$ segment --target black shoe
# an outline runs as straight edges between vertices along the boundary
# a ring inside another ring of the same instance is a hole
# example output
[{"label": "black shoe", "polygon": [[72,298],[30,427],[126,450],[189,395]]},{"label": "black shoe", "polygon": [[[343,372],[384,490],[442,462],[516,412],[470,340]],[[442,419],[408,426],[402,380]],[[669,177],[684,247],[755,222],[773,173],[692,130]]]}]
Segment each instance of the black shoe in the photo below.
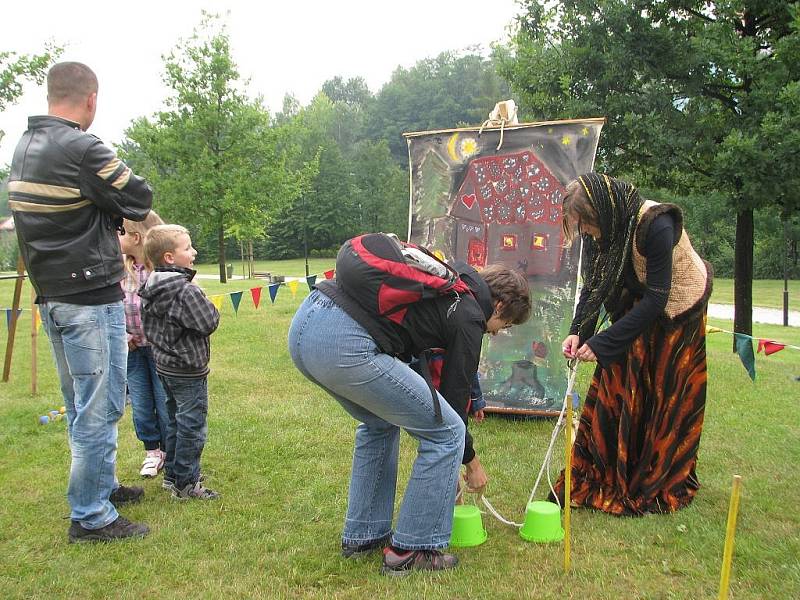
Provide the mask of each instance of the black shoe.
[{"label": "black shoe", "polygon": [[398,553],[394,548],[389,547],[384,549],[383,565],[380,572],[385,575],[396,576],[407,576],[414,570],[434,571],[451,569],[458,565],[458,560],[456,556],[435,550],[413,550]]},{"label": "black shoe", "polygon": [[109,498],[110,502],[116,506],[126,504],[139,502],[144,496],[144,490],[142,487],[134,486],[129,487],[121,485],[111,493]]},{"label": "black shoe", "polygon": [[96,529],[87,529],[82,526],[76,521],[72,521],[69,530],[68,535],[69,543],[96,542],[113,541],[126,538],[141,538],[147,535],[150,531],[148,526],[143,523],[132,523],[122,516],[118,516],[116,520],[102,528]]},{"label": "black shoe", "polygon": [[341,553],[344,558],[357,558],[383,548],[389,544],[391,540],[391,532],[381,538],[365,542],[358,543],[342,542],[342,548]]}]

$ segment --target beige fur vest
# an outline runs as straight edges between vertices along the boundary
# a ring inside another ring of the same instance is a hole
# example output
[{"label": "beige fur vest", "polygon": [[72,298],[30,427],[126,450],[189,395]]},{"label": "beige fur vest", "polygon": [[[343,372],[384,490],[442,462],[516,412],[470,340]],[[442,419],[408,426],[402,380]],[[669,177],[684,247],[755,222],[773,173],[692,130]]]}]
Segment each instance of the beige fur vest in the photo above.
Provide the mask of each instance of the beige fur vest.
[{"label": "beige fur vest", "polygon": [[638,280],[644,285],[646,281],[647,266],[644,254],[644,245],[649,227],[653,220],[661,214],[668,213],[673,217],[675,224],[675,242],[672,259],[672,277],[671,288],[665,310],[665,316],[671,320],[675,320],[704,308],[711,291],[713,275],[710,266],[696,253],[683,227],[683,218],[679,207],[671,204],[660,204],[646,199],[639,212],[631,256],[634,270]]}]

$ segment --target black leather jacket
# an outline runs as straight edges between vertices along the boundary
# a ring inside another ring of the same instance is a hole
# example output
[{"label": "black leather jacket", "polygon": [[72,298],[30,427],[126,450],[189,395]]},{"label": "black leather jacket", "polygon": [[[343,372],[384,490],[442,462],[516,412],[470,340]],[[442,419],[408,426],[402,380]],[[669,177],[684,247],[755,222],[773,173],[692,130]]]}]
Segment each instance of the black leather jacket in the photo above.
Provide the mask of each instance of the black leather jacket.
[{"label": "black leather jacket", "polygon": [[136,221],[143,221],[152,206],[152,192],[145,180],[135,175],[115,154],[96,137],[81,130],[79,124],[54,116],[29,117],[28,126],[14,152],[8,186],[9,206],[13,213],[19,244],[30,279],[38,295],[47,298],[91,292],[119,282],[123,277],[124,271],[117,231],[122,217]]}]

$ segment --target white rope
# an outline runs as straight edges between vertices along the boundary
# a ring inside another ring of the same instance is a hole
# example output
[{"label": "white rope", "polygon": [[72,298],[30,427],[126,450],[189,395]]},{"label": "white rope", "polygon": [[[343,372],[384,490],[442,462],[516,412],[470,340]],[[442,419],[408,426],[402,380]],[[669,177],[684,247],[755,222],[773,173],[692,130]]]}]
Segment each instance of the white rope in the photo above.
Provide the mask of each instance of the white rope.
[{"label": "white rope", "polygon": [[[547,479],[549,488],[555,498],[560,509],[561,507],[560,502],[551,482],[550,475],[550,463],[555,442],[564,426],[572,427],[572,423],[566,425],[564,417],[566,411],[567,403],[572,401],[572,392],[577,372],[577,361],[568,361],[570,373],[567,389],[557,423],[554,428],[548,448],[540,470],[533,488],[528,499],[528,504],[532,501],[537,489],[544,471],[547,470]],[[480,494],[478,501],[482,501],[488,510],[496,519],[505,524],[510,526],[521,528],[522,524],[511,521],[505,518],[497,511],[486,497]],[[464,491],[463,488],[458,492],[456,499],[460,498]]]}]

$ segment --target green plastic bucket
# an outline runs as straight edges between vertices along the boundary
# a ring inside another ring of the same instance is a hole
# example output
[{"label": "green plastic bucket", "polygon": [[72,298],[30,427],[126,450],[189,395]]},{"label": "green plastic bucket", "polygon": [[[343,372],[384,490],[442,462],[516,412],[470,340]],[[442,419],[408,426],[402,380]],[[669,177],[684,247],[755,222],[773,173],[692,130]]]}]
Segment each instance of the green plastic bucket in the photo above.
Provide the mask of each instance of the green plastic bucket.
[{"label": "green plastic bucket", "polygon": [[452,533],[450,542],[451,546],[458,547],[470,547],[477,546],[485,542],[488,536],[482,524],[482,516],[477,506],[471,505],[456,505],[454,508],[454,515]]},{"label": "green plastic bucket", "polygon": [[544,501],[534,501],[527,505],[524,524],[520,530],[520,537],[527,541],[543,543],[561,541],[564,537],[564,531],[561,526],[561,511],[557,504]]}]

